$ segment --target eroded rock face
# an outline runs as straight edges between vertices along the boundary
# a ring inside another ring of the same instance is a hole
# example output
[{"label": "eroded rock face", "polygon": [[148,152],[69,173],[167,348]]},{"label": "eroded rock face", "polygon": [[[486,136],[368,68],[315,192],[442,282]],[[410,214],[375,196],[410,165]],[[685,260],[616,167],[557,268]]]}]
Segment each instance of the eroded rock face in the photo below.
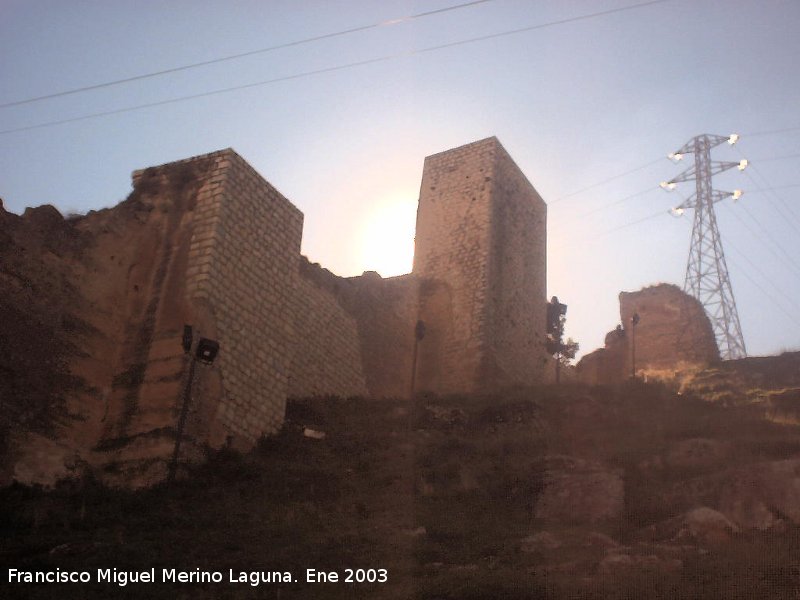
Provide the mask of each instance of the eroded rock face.
[{"label": "eroded rock face", "polygon": [[[622,292],[619,297],[621,325],[607,334],[604,347],[587,355],[576,365],[579,381],[592,384],[613,384],[624,380],[632,375],[635,346],[635,366],[638,374],[661,376],[668,376],[681,369],[704,367],[719,360],[719,353],[711,324],[701,304],[672,284],[659,284],[634,292]],[[633,332],[632,316],[638,314],[639,320]]]},{"label": "eroded rock face", "polygon": [[592,524],[619,518],[624,504],[624,485],[621,472],[609,468],[599,463],[567,456],[548,456],[546,460],[545,486],[536,506],[536,517],[565,523]]},{"label": "eroded rock face", "polygon": [[690,470],[718,468],[724,468],[725,462],[733,453],[733,444],[728,442],[701,438],[692,438],[675,443],[671,446],[664,457],[663,461],[666,466],[676,469]]},{"label": "eroded rock face", "polygon": [[741,527],[764,530],[779,526],[782,520],[788,519],[797,526],[800,522],[800,459],[795,458],[750,465],[737,471],[723,487],[720,496],[720,510]]}]

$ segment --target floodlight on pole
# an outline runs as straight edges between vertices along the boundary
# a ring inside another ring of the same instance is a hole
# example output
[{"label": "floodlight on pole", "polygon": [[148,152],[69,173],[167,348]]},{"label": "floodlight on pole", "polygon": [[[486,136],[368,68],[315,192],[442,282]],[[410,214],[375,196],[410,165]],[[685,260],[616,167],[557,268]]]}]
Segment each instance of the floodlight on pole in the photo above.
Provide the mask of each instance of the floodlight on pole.
[{"label": "floodlight on pole", "polygon": [[694,164],[669,182],[662,183],[661,187],[668,190],[676,183],[695,180],[695,193],[679,206],[672,209],[672,214],[679,216],[685,210],[691,208],[695,210],[691,242],[684,286],[684,291],[695,297],[703,306],[711,322],[721,357],[725,359],[743,358],[747,355],[714,210],[715,203],[730,196],[737,201],[743,191],[726,192],[712,189],[712,175],[734,168],[745,169],[748,163],[746,159],[736,162],[711,161],[711,149],[726,142],[732,145],[739,141],[738,133],[727,136],[704,134],[693,138],[674,154],[694,153]]},{"label": "floodlight on pole", "polygon": [[170,462],[167,481],[171,484],[175,479],[183,434],[188,414],[188,410],[191,399],[191,390],[195,372],[195,368],[198,361],[208,366],[212,365],[219,351],[219,345],[217,341],[201,337],[197,343],[195,353],[191,353],[193,338],[193,328],[189,325],[184,325],[182,340],[182,346],[185,353],[189,358],[189,368],[185,385],[183,389],[181,407],[176,430],[176,435],[172,458]]}]

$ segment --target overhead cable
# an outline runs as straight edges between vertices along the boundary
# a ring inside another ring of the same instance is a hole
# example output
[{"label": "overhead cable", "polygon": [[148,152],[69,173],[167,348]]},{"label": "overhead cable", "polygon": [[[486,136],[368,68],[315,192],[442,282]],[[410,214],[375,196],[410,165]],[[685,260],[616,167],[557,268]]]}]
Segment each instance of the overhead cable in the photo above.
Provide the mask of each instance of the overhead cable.
[{"label": "overhead cable", "polygon": [[76,94],[88,91],[120,85],[126,83],[147,79],[247,57],[343,36],[376,28],[395,25],[422,18],[494,1],[495,0],[475,0],[469,2],[406,16],[390,19],[366,25],[354,27],[339,31],[315,36],[258,49],[156,71],[48,94],[0,104],[0,108],[22,105],[53,98]]},{"label": "overhead cable", "polygon": [[527,32],[608,15],[672,1],[673,0],[652,0],[641,3],[572,17],[462,40],[415,50],[407,51],[359,61],[277,77],[261,81],[148,103],[31,125],[1,130],[0,135],[43,128],[150,108],[257,87],[280,82],[298,79],[401,58],[418,55],[454,47]]}]

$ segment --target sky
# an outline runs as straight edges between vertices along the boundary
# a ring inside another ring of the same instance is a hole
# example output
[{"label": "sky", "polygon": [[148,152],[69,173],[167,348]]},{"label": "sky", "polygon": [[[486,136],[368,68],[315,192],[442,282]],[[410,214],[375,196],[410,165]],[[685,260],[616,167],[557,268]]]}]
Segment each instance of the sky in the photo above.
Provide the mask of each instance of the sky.
[{"label": "sky", "polygon": [[[764,355],[800,349],[800,71],[800,3],[795,0],[483,0],[232,0],[225,2],[205,0],[0,0],[0,161],[0,194],[6,209],[20,214],[26,207],[52,203],[65,215],[113,206],[129,194],[131,171],[231,146],[305,214],[302,252],[342,277],[372,269],[391,277],[411,270],[416,205],[424,157],[495,134],[548,205],[548,294],[568,304],[566,334],[581,343],[581,354],[602,346],[604,335],[619,322],[618,293],[662,282],[683,285],[694,213],[673,217],[668,211],[693,193],[691,181],[668,193],[658,186],[691,165],[691,154],[676,165],[666,157],[698,134],[742,135],[737,145],[714,148],[715,161],[751,161],[746,171],[731,170],[713,177],[715,189],[745,192],[737,202],[725,199],[715,209],[748,354]],[[138,76],[244,53],[242,57],[150,77]],[[134,81],[18,104],[27,100],[128,78]]]}]

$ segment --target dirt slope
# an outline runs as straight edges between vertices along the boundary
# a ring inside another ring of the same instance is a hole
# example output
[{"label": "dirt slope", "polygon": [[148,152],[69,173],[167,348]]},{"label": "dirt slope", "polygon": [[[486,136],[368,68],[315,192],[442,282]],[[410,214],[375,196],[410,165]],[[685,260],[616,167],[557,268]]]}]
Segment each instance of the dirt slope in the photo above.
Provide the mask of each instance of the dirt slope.
[{"label": "dirt slope", "polygon": [[[2,597],[104,597],[239,598],[792,598],[798,586],[800,463],[800,427],[766,421],[760,407],[712,404],[661,386],[634,382],[620,387],[550,387],[497,396],[423,399],[412,407],[400,402],[326,399],[292,402],[285,430],[246,457],[222,452],[190,479],[172,487],[132,493],[111,492],[87,483],[66,484],[48,493],[18,486],[0,492],[2,563],[19,569],[178,568],[222,571],[288,570],[301,581],[287,584],[172,584],[0,586]],[[343,572],[347,568],[388,569],[386,584],[303,583],[306,568]]]}]

